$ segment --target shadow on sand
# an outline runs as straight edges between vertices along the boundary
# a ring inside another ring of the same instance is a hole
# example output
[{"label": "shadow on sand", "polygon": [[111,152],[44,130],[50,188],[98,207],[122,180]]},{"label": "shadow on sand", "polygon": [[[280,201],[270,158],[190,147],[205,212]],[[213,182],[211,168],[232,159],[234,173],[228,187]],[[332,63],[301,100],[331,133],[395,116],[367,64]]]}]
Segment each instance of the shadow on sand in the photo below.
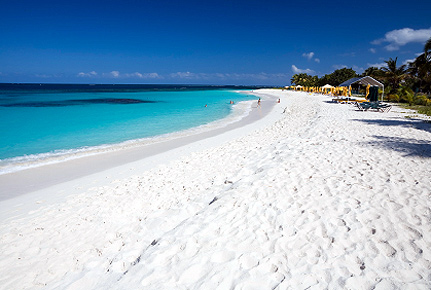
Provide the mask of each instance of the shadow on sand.
[{"label": "shadow on sand", "polygon": [[399,126],[407,128],[411,128],[419,130],[422,130],[431,133],[431,123],[425,121],[421,119],[407,119],[403,120],[397,119],[390,120],[386,119],[357,119],[353,121],[355,121],[362,122],[367,124],[371,124],[383,126]]},{"label": "shadow on sand", "polygon": [[[367,145],[380,147],[396,151],[405,154],[405,156],[417,156],[427,158],[431,158],[431,143],[428,138],[428,140],[422,140],[410,138],[399,137],[373,136],[376,140],[364,143]],[[399,126],[407,128],[411,128],[431,133],[431,124],[419,119],[393,120],[371,119],[364,120],[354,120],[368,124],[374,124],[382,126]]]},{"label": "shadow on sand", "polygon": [[426,158],[431,158],[431,142],[422,140],[407,138],[396,137],[376,136],[372,136],[376,139],[374,141],[366,142],[365,145],[368,146],[376,146],[396,151],[405,154],[404,156],[416,156]]}]

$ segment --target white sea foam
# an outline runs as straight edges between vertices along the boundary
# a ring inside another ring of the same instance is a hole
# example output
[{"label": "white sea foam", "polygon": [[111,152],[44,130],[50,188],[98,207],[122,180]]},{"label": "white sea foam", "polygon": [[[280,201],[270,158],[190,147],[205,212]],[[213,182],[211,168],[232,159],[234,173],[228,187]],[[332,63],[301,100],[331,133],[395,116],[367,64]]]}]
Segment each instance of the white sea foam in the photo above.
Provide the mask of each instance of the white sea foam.
[{"label": "white sea foam", "polygon": [[130,140],[115,144],[105,144],[97,146],[91,146],[65,150],[56,150],[51,152],[36,154],[32,154],[0,160],[0,175],[51,164],[53,164],[75,159],[103,153],[141,146],[145,146],[193,135],[225,127],[242,119],[247,116],[250,112],[254,101],[242,101],[232,106],[232,111],[227,117],[205,124],[188,129],[147,138]]}]

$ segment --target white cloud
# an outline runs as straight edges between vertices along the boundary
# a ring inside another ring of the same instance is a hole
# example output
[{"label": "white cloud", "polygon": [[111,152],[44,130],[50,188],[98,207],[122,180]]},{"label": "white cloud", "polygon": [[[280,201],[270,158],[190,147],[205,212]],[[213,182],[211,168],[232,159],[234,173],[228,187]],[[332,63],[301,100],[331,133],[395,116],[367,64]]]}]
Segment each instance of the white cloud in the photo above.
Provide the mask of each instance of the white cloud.
[{"label": "white cloud", "polygon": [[[315,55],[315,53],[314,52],[310,52],[308,53],[304,53],[301,55],[309,60],[309,61],[312,60]],[[318,63],[320,63],[320,59],[318,58],[314,58],[314,61]]]},{"label": "white cloud", "polygon": [[[93,71],[88,73],[84,72],[79,72],[76,76],[85,78],[94,77],[102,77],[106,78],[127,79],[167,79],[180,80],[178,79],[187,80],[243,80],[247,79],[262,80],[281,80],[289,78],[290,75],[286,73],[272,73],[272,74],[263,72],[259,73],[196,73],[187,71],[185,72],[179,72],[162,75],[155,72],[151,73],[143,73],[139,72],[127,73],[121,73],[118,71],[112,71],[108,73],[102,73],[98,74],[97,72]],[[303,71],[310,73],[314,71],[308,70]]]},{"label": "white cloud", "polygon": [[78,73],[78,77],[93,77],[98,75],[97,72],[93,71],[92,71],[88,73],[86,73],[82,72]]},{"label": "white cloud", "polygon": [[278,73],[271,74],[263,72],[259,73],[252,73],[246,74],[248,73],[204,73],[182,72],[178,72],[169,74],[169,78],[176,79],[201,80],[243,80],[247,79],[262,80],[282,80],[286,79],[290,76],[285,73]]},{"label": "white cloud", "polygon": [[[142,73],[138,72],[130,73],[121,73],[118,71],[112,71],[108,73],[102,73],[101,75],[102,77],[115,78],[129,78],[150,79],[161,79],[164,78],[157,73]],[[89,73],[80,72],[78,75],[80,77],[94,77],[98,76],[98,72],[93,71]]]},{"label": "white cloud", "polygon": [[144,77],[143,74],[142,74],[138,72],[134,72],[136,73],[128,74],[127,75],[127,76],[134,77],[143,78]]},{"label": "white cloud", "polygon": [[404,65],[408,65],[416,60],[417,59],[408,59],[404,61],[403,64]]},{"label": "white cloud", "polygon": [[376,49],[372,48],[368,49],[371,51],[369,52],[376,53]]},{"label": "white cloud", "polygon": [[155,79],[164,78],[161,76],[157,73],[145,73],[144,75],[143,73],[143,78],[148,78]]},{"label": "white cloud", "polygon": [[386,67],[387,65],[387,64],[383,62],[384,63],[373,63],[375,64],[367,63],[368,68],[369,67],[374,67],[379,68]]},{"label": "white cloud", "polygon": [[157,73],[143,73],[135,72],[133,73],[127,73],[123,75],[121,75],[122,77],[131,78],[151,79],[158,79],[163,78]]},{"label": "white cloud", "polygon": [[333,65],[333,68],[337,70],[340,69],[347,68],[347,66],[345,65]]},{"label": "white cloud", "polygon": [[110,74],[112,77],[117,78],[121,75],[120,74],[119,71],[111,71]]},{"label": "white cloud", "polygon": [[170,77],[175,78],[183,78],[188,79],[199,78],[199,75],[203,76],[202,75],[202,74],[197,75],[197,74],[189,72],[175,72],[177,73],[172,73],[171,72]]},{"label": "white cloud", "polygon": [[309,60],[311,60],[313,58],[314,54],[314,52],[309,52],[311,53],[304,53],[301,55]]},{"label": "white cloud", "polygon": [[399,50],[399,46],[395,44],[390,44],[386,46],[385,45],[385,49],[388,51],[394,51]]},{"label": "white cloud", "polygon": [[393,51],[397,50],[401,47],[409,43],[416,42],[423,43],[427,41],[431,36],[431,28],[427,29],[420,29],[416,30],[409,28],[404,28],[402,29],[390,31],[386,33],[384,38],[378,39],[373,41],[372,44],[379,45],[383,43],[390,43],[384,47],[389,51]]},{"label": "white cloud", "polygon": [[261,72],[262,73],[248,74],[223,74],[224,78],[239,79],[252,79],[261,80],[280,79],[285,79],[289,77],[289,75],[285,73],[276,73],[272,74]]},{"label": "white cloud", "polygon": [[301,73],[313,74],[314,72],[313,70],[309,69],[300,69],[295,66],[295,65],[291,65],[293,66],[291,67],[293,72],[296,74]]}]

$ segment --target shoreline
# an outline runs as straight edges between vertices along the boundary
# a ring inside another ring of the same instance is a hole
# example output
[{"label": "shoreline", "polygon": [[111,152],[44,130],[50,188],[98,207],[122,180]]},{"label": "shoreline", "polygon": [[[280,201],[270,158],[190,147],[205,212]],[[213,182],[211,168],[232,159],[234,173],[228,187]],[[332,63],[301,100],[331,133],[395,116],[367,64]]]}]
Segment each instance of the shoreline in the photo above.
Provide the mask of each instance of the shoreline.
[{"label": "shoreline", "polygon": [[[0,207],[3,211],[0,216],[4,215],[13,204],[24,204],[25,200],[48,199],[43,191],[48,189],[54,200],[58,200],[59,196],[51,193],[62,191],[61,187],[77,188],[77,192],[95,185],[94,179],[101,180],[96,176],[104,173],[108,176],[126,177],[131,174],[139,174],[160,164],[165,163],[182,155],[211,146],[227,141],[229,137],[216,137],[238,129],[242,129],[263,119],[273,110],[276,104],[277,97],[272,96],[270,91],[263,89],[249,93],[262,98],[262,105],[259,109],[252,105],[248,115],[239,120],[221,127],[156,143],[135,146],[81,157],[56,163],[49,164],[0,175]],[[79,186],[73,186],[80,182]],[[241,134],[237,131],[236,135]],[[107,182],[103,179],[102,183]]]},{"label": "shoreline", "polygon": [[[431,125],[421,120],[406,118],[407,114],[395,106],[389,113],[361,111],[350,105],[328,102],[326,96],[272,91],[282,102],[257,122],[147,158],[144,162],[137,161],[39,191],[2,202],[0,225],[0,289],[138,289],[246,289],[250,288],[269,289],[377,289],[430,288],[431,234],[430,219]],[[143,163],[149,166],[153,163],[159,165],[143,171]]]},{"label": "shoreline", "polygon": [[[230,124],[238,121],[247,116],[251,110],[251,104],[254,100],[246,96],[250,100],[240,101],[236,104],[230,105],[231,109],[229,114],[219,119],[214,120],[210,122],[176,131],[151,136],[136,138],[110,143],[103,143],[96,145],[84,146],[66,149],[60,149],[38,153],[22,154],[18,156],[7,157],[0,160],[0,175],[17,172],[24,170],[67,161],[93,155],[137,147],[141,147],[155,143],[159,143],[191,135],[195,135],[204,132],[224,127]],[[238,95],[249,95],[251,91],[237,91],[226,91],[229,93],[233,92]],[[66,144],[64,147],[69,148]]]}]

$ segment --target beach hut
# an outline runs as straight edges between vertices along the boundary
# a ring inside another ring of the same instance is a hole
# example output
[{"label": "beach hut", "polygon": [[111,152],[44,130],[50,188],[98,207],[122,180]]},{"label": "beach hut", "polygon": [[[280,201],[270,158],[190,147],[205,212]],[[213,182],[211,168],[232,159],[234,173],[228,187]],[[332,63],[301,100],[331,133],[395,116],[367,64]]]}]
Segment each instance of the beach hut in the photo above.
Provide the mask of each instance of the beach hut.
[{"label": "beach hut", "polygon": [[329,89],[334,87],[328,84],[325,85],[321,88],[325,89]]},{"label": "beach hut", "polygon": [[329,94],[331,92],[332,94],[332,90],[334,87],[328,84],[325,85],[321,87],[323,93],[325,94]]},{"label": "beach hut", "polygon": [[346,81],[339,85],[341,87],[349,87],[349,85],[352,89],[357,88],[358,92],[360,87],[361,86],[368,87],[368,86],[376,88],[372,91],[377,90],[380,88],[382,89],[381,100],[383,100],[384,90],[384,85],[370,76],[366,76],[364,77],[353,78]]}]

